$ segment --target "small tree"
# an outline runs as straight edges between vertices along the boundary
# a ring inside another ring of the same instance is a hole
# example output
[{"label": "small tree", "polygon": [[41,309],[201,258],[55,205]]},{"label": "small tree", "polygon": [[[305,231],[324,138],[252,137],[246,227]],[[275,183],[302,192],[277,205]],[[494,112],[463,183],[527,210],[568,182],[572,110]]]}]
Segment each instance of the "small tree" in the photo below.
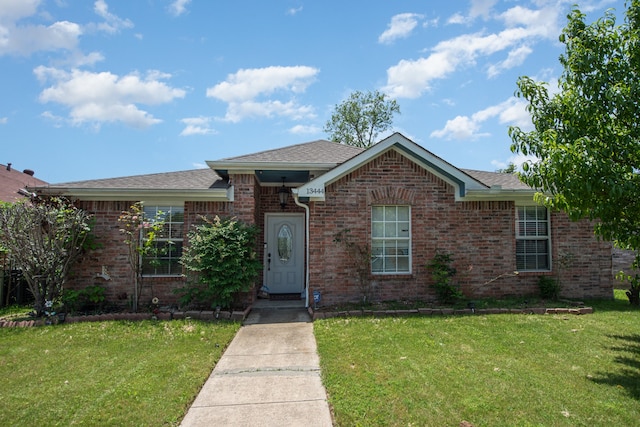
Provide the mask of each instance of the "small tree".
[{"label": "small tree", "polygon": [[158,213],[155,218],[145,218],[144,211],[144,207],[142,202],[135,202],[127,211],[123,211],[118,219],[122,226],[119,231],[125,236],[124,242],[128,250],[128,261],[134,275],[134,291],[132,301],[132,309],[137,312],[140,295],[142,288],[142,264],[145,257],[150,257],[157,254],[156,239],[163,229],[165,222],[161,220],[162,212]]},{"label": "small tree", "polygon": [[594,221],[596,234],[624,249],[640,250],[640,150],[640,122],[638,118],[638,100],[640,96],[640,0],[628,1],[624,24],[617,26],[614,11],[608,11],[604,17],[589,24],[585,22],[585,15],[575,6],[568,18],[568,22],[559,39],[565,46],[565,53],[559,58],[564,71],[558,82],[560,92],[552,94],[546,85],[527,77],[520,77],[516,95],[526,99],[535,129],[527,133],[516,126],[509,129],[513,152],[537,157],[537,161],[523,164],[522,181],[539,191],[535,198],[549,207],[562,210],[573,220],[587,218]]},{"label": "small tree", "polygon": [[364,93],[359,91],[354,91],[347,100],[336,106],[330,120],[325,124],[324,131],[329,133],[332,141],[363,148],[367,148],[373,145],[376,141],[378,134],[392,127],[393,115],[401,111],[395,100],[387,99],[387,95],[383,94],[378,91]]},{"label": "small tree", "polygon": [[443,303],[448,304],[453,303],[464,296],[458,287],[453,281],[453,277],[457,274],[457,269],[452,266],[453,259],[451,255],[441,251],[437,251],[432,260],[425,266],[430,270],[433,281],[431,286],[435,289],[438,300]]},{"label": "small tree", "polygon": [[354,241],[349,229],[343,229],[335,235],[334,242],[343,246],[347,253],[348,260],[352,263],[358,278],[358,284],[363,304],[369,302],[372,290],[371,281],[371,265],[372,253],[370,247],[366,244],[360,244]]},{"label": "small tree", "polygon": [[0,207],[0,237],[3,246],[10,254],[15,263],[22,271],[29,290],[33,294],[35,301],[34,308],[38,316],[42,315],[46,306],[59,301],[62,292],[72,266],[81,257],[90,233],[90,215],[63,198],[51,198],[20,202],[13,204],[5,204]]},{"label": "small tree", "polygon": [[187,238],[189,245],[183,249],[181,261],[188,273],[189,280],[186,286],[178,291],[183,294],[180,301],[184,304],[199,303],[209,304],[212,308],[221,307],[227,308],[231,306],[235,295],[239,292],[246,292],[251,288],[262,267],[255,250],[257,236],[259,231],[257,227],[240,222],[234,219],[220,219],[217,215],[213,220],[200,216],[204,223],[196,226],[188,232]]}]

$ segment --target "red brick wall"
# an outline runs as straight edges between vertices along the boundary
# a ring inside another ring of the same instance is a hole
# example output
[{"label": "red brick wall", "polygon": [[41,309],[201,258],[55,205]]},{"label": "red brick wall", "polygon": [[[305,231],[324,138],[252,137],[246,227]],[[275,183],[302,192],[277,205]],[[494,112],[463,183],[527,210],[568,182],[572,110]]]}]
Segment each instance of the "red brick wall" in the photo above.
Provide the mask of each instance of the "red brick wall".
[{"label": "red brick wall", "polygon": [[[88,251],[81,261],[72,269],[72,277],[67,287],[71,289],[80,289],[97,284],[106,288],[106,301],[124,307],[129,306],[134,290],[134,276],[127,259],[128,253],[123,234],[119,231],[120,225],[117,218],[134,203],[130,201],[81,201],[79,206],[94,215],[96,221],[93,231],[100,249]],[[201,222],[200,214],[211,218],[217,215],[221,217],[235,217],[245,222],[255,224],[259,218],[258,213],[256,192],[259,188],[253,175],[236,175],[231,178],[234,184],[235,202],[200,202],[188,201],[184,203],[184,226],[185,246],[188,242],[186,236],[192,225]],[[150,303],[152,298],[158,297],[162,305],[178,304],[178,296],[172,291],[185,285],[185,277],[143,277],[139,305],[141,311]],[[237,303],[245,305],[251,302],[255,291],[251,290],[247,295],[242,295]],[[104,265],[111,278],[107,281],[95,276],[102,271]]]},{"label": "red brick wall", "polygon": [[[394,151],[389,151],[324,189],[326,201],[310,203],[310,289],[322,292],[323,303],[330,304],[346,301],[359,301],[361,295],[358,285],[358,278],[344,248],[333,241],[339,231],[350,228],[353,239],[361,244],[368,244],[370,240],[371,205],[398,204],[411,205],[412,249],[412,273],[407,275],[371,275],[373,287],[372,297],[376,300],[434,300],[436,295],[429,287],[432,278],[425,266],[439,249],[451,254],[458,272],[457,277],[465,295],[469,297],[498,297],[502,296],[536,294],[539,273],[522,273],[515,276],[515,202],[455,202],[453,187]],[[611,297],[610,265],[611,257],[610,246],[594,239],[592,229],[588,223],[570,223],[563,215],[554,214],[552,218],[552,241],[554,258],[564,250],[575,254],[571,268],[562,271],[563,296],[575,298],[598,297]]]}]

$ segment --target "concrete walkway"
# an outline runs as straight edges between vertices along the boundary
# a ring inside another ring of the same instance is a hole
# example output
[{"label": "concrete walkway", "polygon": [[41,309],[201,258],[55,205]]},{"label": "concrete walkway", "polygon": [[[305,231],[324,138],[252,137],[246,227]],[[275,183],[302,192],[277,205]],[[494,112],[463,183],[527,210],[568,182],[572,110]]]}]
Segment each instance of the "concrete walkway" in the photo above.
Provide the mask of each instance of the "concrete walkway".
[{"label": "concrete walkway", "polygon": [[297,426],[316,427],[332,426],[332,422],[325,390],[321,382],[319,362],[313,330],[307,311],[297,302],[286,301],[281,303],[264,302],[254,307],[243,325],[222,356],[180,425],[184,427],[205,426]]}]

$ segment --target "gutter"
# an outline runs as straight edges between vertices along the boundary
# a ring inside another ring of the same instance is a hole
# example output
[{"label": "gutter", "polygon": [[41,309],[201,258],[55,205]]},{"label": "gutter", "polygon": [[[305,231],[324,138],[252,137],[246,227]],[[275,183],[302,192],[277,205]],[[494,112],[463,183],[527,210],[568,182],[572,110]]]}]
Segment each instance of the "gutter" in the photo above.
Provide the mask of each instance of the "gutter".
[{"label": "gutter", "polygon": [[292,192],[294,199],[295,204],[305,209],[305,214],[305,279],[305,308],[309,308],[309,285],[310,279],[309,266],[310,262],[309,257],[310,252],[309,249],[309,243],[310,231],[309,233],[310,213],[309,206],[299,201],[298,193],[298,189],[294,188],[293,187]]}]

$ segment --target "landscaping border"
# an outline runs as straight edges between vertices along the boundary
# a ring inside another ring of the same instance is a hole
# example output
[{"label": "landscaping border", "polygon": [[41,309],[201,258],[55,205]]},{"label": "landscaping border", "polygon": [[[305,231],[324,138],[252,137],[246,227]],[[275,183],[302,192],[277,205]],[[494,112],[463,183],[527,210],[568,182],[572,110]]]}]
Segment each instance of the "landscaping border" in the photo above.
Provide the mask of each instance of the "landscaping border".
[{"label": "landscaping border", "polygon": [[478,315],[503,314],[535,314],[539,315],[552,314],[563,314],[580,315],[593,313],[593,307],[567,308],[535,308],[513,309],[502,308],[488,309],[436,309],[428,308],[397,310],[359,310],[337,311],[331,312],[315,311],[310,306],[308,310],[312,320],[340,317],[361,317],[365,316],[378,317],[405,316],[410,316],[414,315],[427,316]]},{"label": "landscaping border", "polygon": [[[243,311],[161,311],[157,313],[110,313],[91,315],[85,315],[77,316],[67,315],[62,323],[95,322],[118,320],[134,321],[149,320],[163,320],[184,319],[188,318],[205,321],[227,320],[236,321],[244,321],[252,308],[249,307]],[[0,327],[23,327],[44,326],[46,321],[44,318],[16,321],[0,321]]]}]

